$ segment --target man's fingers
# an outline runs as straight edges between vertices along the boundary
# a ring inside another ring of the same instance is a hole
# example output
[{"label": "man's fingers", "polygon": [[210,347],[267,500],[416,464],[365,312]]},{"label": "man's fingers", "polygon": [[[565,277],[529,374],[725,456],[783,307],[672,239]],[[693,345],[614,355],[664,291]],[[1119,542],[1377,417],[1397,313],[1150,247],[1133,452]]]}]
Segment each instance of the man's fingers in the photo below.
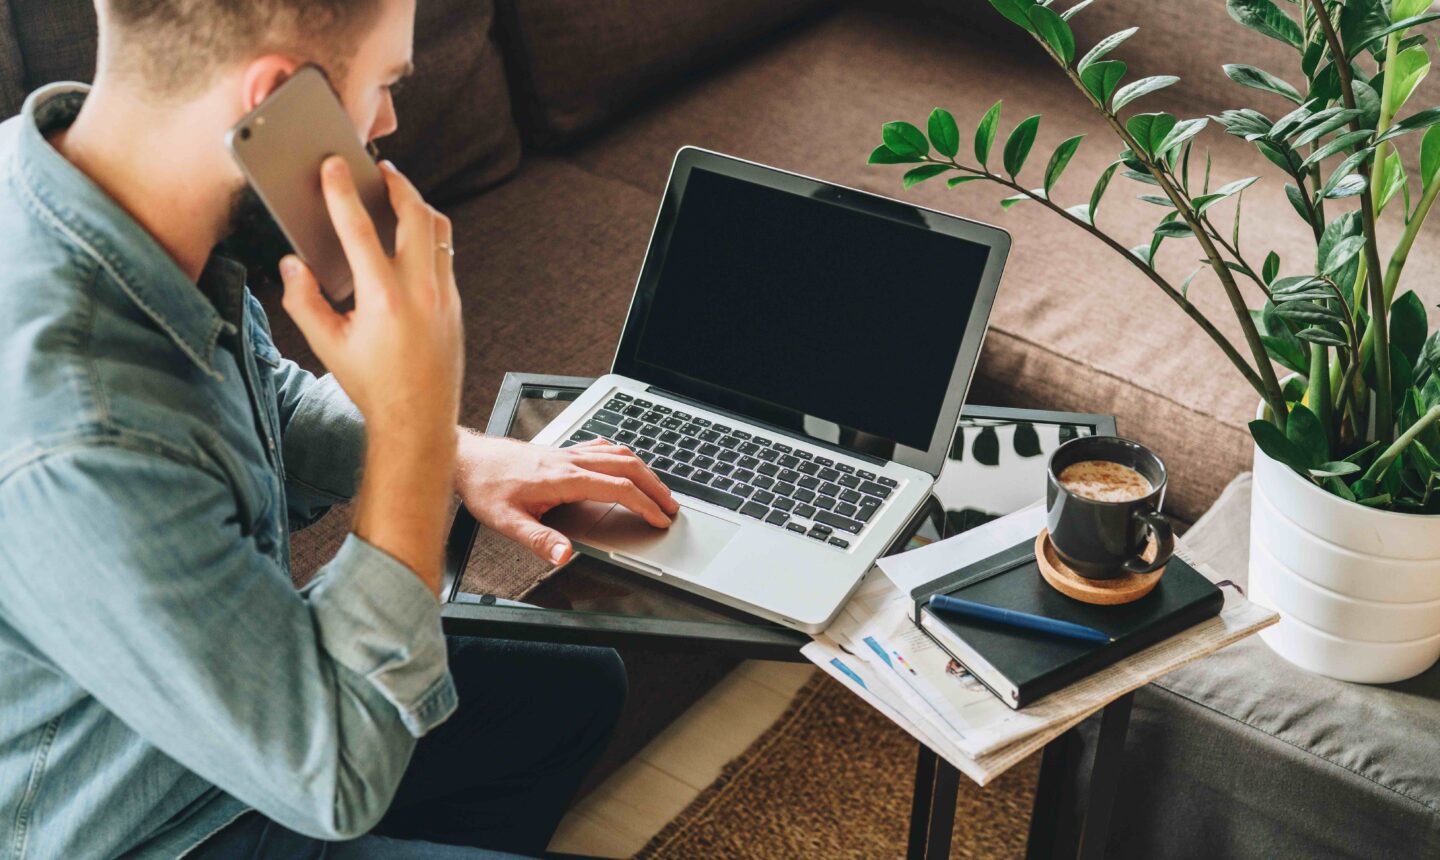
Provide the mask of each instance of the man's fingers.
[{"label": "man's fingers", "polygon": [[[322,163],[321,184],[329,213],[346,257],[355,276],[356,289],[362,291],[367,287],[385,282],[382,276],[387,259],[372,220],[361,199],[354,183],[348,164],[340,156],[331,156]],[[357,301],[363,301],[363,296],[357,296]]]},{"label": "man's fingers", "polygon": [[527,547],[537,556],[548,563],[559,565],[568,559],[572,551],[572,547],[568,539],[560,533],[542,524],[536,519],[524,516],[518,516],[501,525],[497,530],[507,537]]},{"label": "man's fingers", "polygon": [[280,261],[280,271],[284,285],[283,306],[316,352],[322,352],[339,332],[344,320],[329,304],[322,294],[320,286],[310,269],[295,255],[287,255]]},{"label": "man's fingers", "polygon": [[407,270],[422,276],[418,280],[425,283],[433,282],[438,261],[435,252],[439,240],[436,234],[436,215],[410,181],[388,162],[382,162],[379,167],[387,185],[390,203],[397,217],[396,257]]},{"label": "man's fingers", "polygon": [[644,492],[630,479],[582,469],[577,477],[573,479],[571,496],[573,501],[585,500],[618,503],[640,516],[652,525],[661,528],[668,527],[672,521],[659,506],[656,501]]},{"label": "man's fingers", "polygon": [[576,459],[577,464],[595,471],[610,475],[629,479],[657,503],[667,514],[672,515],[680,509],[668,487],[637,457],[627,450],[621,449],[615,453],[588,453]]}]

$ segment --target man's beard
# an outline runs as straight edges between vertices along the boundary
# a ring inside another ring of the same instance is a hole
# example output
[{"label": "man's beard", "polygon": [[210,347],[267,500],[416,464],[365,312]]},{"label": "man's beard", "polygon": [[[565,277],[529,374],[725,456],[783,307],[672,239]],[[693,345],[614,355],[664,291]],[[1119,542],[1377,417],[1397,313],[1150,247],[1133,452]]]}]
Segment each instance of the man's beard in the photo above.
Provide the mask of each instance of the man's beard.
[{"label": "man's beard", "polygon": [[248,184],[243,184],[232,196],[225,235],[217,248],[217,252],[246,266],[252,286],[263,280],[279,283],[278,263],[281,258],[292,251],[290,244],[260,199]]}]

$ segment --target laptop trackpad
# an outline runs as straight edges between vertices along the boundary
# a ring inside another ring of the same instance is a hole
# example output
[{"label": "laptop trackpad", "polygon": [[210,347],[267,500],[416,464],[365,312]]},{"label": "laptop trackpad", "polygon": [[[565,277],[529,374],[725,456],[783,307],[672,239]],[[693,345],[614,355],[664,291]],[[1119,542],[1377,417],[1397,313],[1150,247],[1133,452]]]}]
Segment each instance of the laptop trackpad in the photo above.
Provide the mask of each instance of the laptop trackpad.
[{"label": "laptop trackpad", "polygon": [[683,506],[668,529],[655,528],[620,505],[615,505],[604,517],[587,531],[583,540],[590,545],[667,570],[682,570],[692,575],[699,575],[741,529],[737,524]]}]

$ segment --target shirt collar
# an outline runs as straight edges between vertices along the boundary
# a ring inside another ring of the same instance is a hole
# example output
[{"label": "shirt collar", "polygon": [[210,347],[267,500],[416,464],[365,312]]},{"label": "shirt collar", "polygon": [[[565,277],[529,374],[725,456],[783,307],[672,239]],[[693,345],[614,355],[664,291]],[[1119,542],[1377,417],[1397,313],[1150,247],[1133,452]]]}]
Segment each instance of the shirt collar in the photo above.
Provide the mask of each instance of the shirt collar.
[{"label": "shirt collar", "polygon": [[220,332],[236,330],[233,324],[223,319],[207,295],[222,295],[234,291],[237,280],[243,286],[244,268],[237,263],[215,255],[210,258],[197,286],[152,236],[97,185],[50,144],[45,134],[72,123],[91,87],[77,83],[56,83],[37,90],[25,100],[16,151],[15,175],[23,191],[47,222],[109,273],[130,299],[174,341],[181,351],[206,373],[220,378],[213,359]]}]

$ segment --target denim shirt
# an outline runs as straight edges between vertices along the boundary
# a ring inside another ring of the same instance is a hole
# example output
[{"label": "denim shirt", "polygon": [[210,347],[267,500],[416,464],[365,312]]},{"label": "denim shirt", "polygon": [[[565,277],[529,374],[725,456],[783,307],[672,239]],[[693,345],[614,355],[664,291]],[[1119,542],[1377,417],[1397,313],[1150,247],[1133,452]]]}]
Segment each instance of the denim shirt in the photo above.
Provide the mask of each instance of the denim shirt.
[{"label": "denim shirt", "polygon": [[365,437],[359,414],[331,377],[317,378],[277,354],[261,307],[247,291],[239,265],[213,257],[197,286],[139,224],[51,146],[44,136],[73,122],[88,88],[65,83],[34,92],[20,115],[0,125],[0,858],[178,857],[250,808],[304,834],[336,840],[364,833],[383,815],[419,737],[449,716],[455,705],[436,598],[404,564],[353,535],[303,592],[291,586],[288,534],[354,493]]}]

